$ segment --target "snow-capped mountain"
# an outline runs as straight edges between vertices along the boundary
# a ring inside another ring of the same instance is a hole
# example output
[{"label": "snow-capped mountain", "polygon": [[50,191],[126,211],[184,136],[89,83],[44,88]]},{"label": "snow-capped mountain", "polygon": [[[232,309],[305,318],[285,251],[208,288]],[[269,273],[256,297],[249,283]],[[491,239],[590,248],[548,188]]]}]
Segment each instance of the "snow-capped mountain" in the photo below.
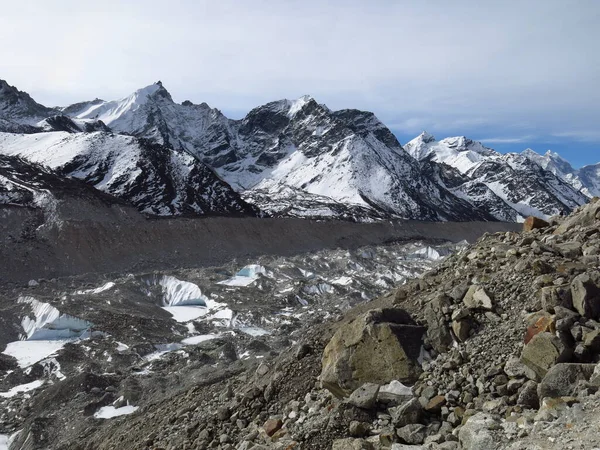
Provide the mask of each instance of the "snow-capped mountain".
[{"label": "snow-capped mountain", "polygon": [[[0,86],[0,132],[0,153],[18,155],[58,170],[64,175],[81,179],[106,192],[131,202],[144,212],[155,215],[256,213],[260,209],[265,215],[372,220],[392,217],[425,220],[518,220],[529,214],[545,216],[569,211],[586,200],[574,181],[562,174],[571,169],[564,166],[559,174],[528,155],[504,155],[464,137],[448,138],[438,141],[426,132],[402,147],[391,131],[370,112],[351,110],[332,111],[309,96],[272,102],[253,109],[242,120],[232,120],[206,104],[176,103],[161,82],[143,88],[120,100],[108,101],[97,99],[59,108],[47,108],[37,103],[28,95],[2,82]],[[583,183],[584,175],[597,180],[597,172],[590,171],[577,174],[577,182]],[[599,185],[587,182],[588,194]]]},{"label": "snow-capped mountain", "polygon": [[[363,218],[368,210],[373,218],[390,216],[432,220],[463,220],[474,219],[489,220],[494,218],[473,208],[470,203],[434,183],[422,174],[418,164],[406,154],[394,136],[373,114],[354,110],[333,112],[309,96],[292,101],[284,100],[269,103],[254,109],[242,120],[231,120],[205,104],[195,105],[188,101],[177,105],[162,84],[158,83],[139,90],[125,99],[111,102],[97,101],[64,108],[63,112],[78,120],[98,120],[117,131],[151,139],[194,154],[215,169],[219,175],[247,199],[269,214],[279,215],[284,211],[295,211],[289,215],[306,215],[310,217],[342,217]],[[302,207],[296,202],[302,198]]]},{"label": "snow-capped mountain", "polygon": [[600,196],[600,163],[586,166],[579,169],[573,168],[571,164],[557,153],[548,150],[543,156],[530,149],[526,149],[521,154],[544,169],[551,172],[558,177],[570,184],[576,189],[579,190],[589,197]]},{"label": "snow-capped mountain", "polygon": [[190,214],[241,214],[256,215],[255,209],[242,200],[238,194],[216,176],[210,168],[188,153],[173,150],[140,138],[103,132],[81,133],[57,132],[47,132],[32,134],[0,133],[0,153],[24,158],[34,163],[41,164],[69,177],[82,180],[102,191],[129,202],[145,213],[162,216]]},{"label": "snow-capped mountain", "polygon": [[463,137],[448,138],[438,141],[428,133],[423,133],[405,145],[407,152],[422,161],[433,162],[449,166],[464,175],[465,181],[461,184],[455,174],[451,178],[450,185],[454,194],[462,193],[480,207],[487,207],[498,213],[497,218],[505,217],[509,210],[499,203],[497,198],[518,214],[516,219],[530,215],[546,217],[561,213],[567,213],[577,206],[586,202],[587,198],[573,186],[551,172],[544,169],[522,154],[501,154],[476,141]]}]

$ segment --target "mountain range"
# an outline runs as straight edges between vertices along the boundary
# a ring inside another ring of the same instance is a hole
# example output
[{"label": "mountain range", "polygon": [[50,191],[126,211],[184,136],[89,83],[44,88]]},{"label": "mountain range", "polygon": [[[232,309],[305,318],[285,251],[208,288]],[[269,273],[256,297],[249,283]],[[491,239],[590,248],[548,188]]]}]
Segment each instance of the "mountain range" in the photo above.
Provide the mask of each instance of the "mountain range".
[{"label": "mountain range", "polygon": [[208,215],[238,215],[345,219],[365,221],[395,218],[423,220],[490,220],[517,221],[531,214],[543,217],[567,213],[600,193],[600,163],[577,170],[555,153],[540,155],[529,149],[521,153],[501,154],[463,136],[438,140],[425,132],[402,147],[392,132],[372,113],[352,109],[333,111],[308,95],[295,100],[280,100],[252,109],[242,120],[233,120],[206,104],[176,103],[160,81],[117,101],[91,100],[64,107],[49,108],[38,103],[27,94],[0,79],[0,203],[25,204],[18,199],[31,199],[33,194],[17,195],[13,192],[53,191],[15,181],[15,170],[10,180],[3,171],[29,162],[28,173],[36,168],[51,176],[80,180],[96,189],[135,206],[149,216]]}]

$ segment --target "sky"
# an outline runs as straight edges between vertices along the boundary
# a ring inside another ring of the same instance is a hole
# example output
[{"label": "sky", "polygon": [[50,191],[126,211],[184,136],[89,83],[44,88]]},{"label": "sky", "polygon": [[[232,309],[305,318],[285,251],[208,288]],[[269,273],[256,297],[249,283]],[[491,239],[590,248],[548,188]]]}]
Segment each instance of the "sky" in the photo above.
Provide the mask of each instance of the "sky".
[{"label": "sky", "polygon": [[0,77],[49,107],[95,98],[118,99],[160,79],[176,101],[206,102],[233,118],[241,118],[253,107],[273,100],[309,94],[332,109],[355,108],[372,111],[405,143],[425,129],[439,139],[462,134],[501,151],[520,151],[529,147],[541,153],[552,148],[577,166],[600,161],[600,0],[506,0],[502,1],[442,0],[289,0],[217,1],[191,0],[142,0],[88,2],[65,0],[30,0],[2,3],[0,29]]}]

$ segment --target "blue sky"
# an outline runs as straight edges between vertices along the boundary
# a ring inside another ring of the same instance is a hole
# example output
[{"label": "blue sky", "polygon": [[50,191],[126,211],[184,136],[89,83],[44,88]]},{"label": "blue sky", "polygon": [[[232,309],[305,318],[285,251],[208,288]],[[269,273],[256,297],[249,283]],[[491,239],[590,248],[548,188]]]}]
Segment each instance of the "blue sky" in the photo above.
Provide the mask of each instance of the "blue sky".
[{"label": "blue sky", "polygon": [[106,0],[99,2],[29,0],[3,4],[0,19],[0,41],[11,43],[0,47],[1,77],[46,105],[63,105],[97,97],[108,99],[122,98],[141,87],[161,79],[176,101],[206,102],[237,118],[253,107],[279,98],[297,98],[307,93],[333,109],[358,108],[375,112],[404,142],[426,130],[439,138],[464,134],[500,151],[520,151],[528,146],[541,153],[552,148],[577,165],[600,161],[600,0],[506,0],[501,2],[466,0],[330,0],[254,0],[250,3],[232,0],[172,0],[167,6],[159,0]]}]

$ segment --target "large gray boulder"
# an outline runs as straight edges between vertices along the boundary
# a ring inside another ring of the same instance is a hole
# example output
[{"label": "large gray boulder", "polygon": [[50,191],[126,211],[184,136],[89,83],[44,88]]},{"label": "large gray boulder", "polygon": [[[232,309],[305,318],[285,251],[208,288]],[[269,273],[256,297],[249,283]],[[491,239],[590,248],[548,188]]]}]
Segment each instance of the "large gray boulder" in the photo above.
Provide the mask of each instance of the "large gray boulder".
[{"label": "large gray boulder", "polygon": [[586,382],[590,379],[594,372],[596,365],[592,364],[560,363],[550,368],[547,373],[537,387],[538,391],[538,397],[540,401],[547,397],[577,396],[578,392],[578,385],[581,381]]},{"label": "large gray boulder", "polygon": [[460,448],[464,450],[489,450],[495,447],[493,437],[489,430],[499,427],[498,421],[489,414],[485,413],[478,413],[470,417],[458,433]]},{"label": "large gray boulder", "polygon": [[405,383],[414,383],[422,372],[418,360],[421,350],[425,328],[415,324],[408,313],[399,309],[381,309],[371,311],[346,324],[340,326],[324,350],[322,358],[322,371],[320,377],[321,385],[340,398],[349,396],[355,390],[367,382],[383,385],[395,380]]},{"label": "large gray boulder", "polygon": [[596,271],[591,271],[579,275],[574,278],[571,284],[571,291],[573,306],[579,314],[587,318],[591,318],[596,319],[600,318],[600,272]]},{"label": "large gray boulder", "polygon": [[449,298],[444,295],[440,295],[430,301],[425,308],[424,315],[427,325],[427,335],[429,343],[433,346],[436,351],[440,353],[447,351],[449,349],[453,342],[452,336],[444,314],[444,310],[449,308],[451,303]]}]

